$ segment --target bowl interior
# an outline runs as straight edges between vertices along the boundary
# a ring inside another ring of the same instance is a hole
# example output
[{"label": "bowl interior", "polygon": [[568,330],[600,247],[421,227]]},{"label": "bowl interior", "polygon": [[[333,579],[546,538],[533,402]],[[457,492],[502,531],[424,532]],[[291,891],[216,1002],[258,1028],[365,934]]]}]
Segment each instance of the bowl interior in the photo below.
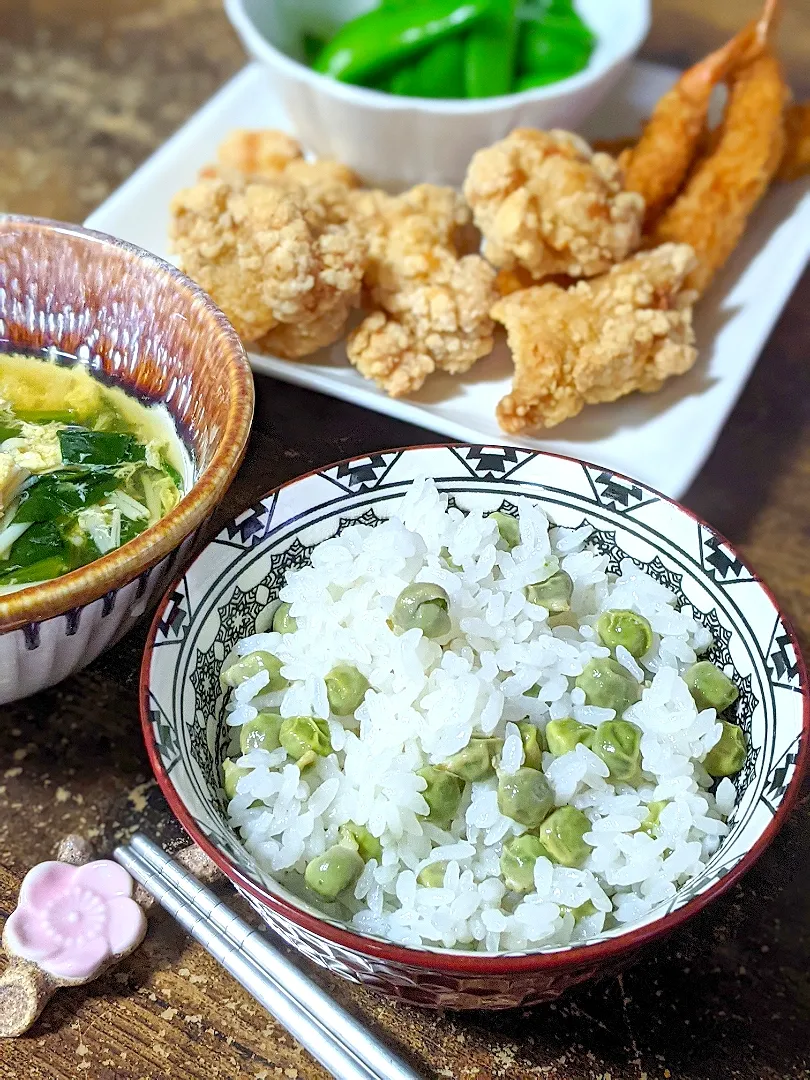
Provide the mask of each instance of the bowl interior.
[{"label": "bowl interior", "polygon": [[143,259],[130,248],[98,235],[32,222],[0,222],[0,278],[5,286],[0,293],[0,342],[29,351],[54,347],[144,401],[164,403],[178,426],[178,433],[192,453],[196,476],[210,464],[227,420],[230,387],[214,375],[227,363],[229,342],[225,336],[205,333],[210,329],[201,296],[184,287],[184,279],[165,271],[158,260]]},{"label": "bowl interior", "polygon": [[[513,448],[452,446],[386,452],[332,466],[283,487],[243,513],[207,547],[168,596],[155,621],[144,665],[142,702],[144,726],[158,778],[174,810],[196,839],[223,856],[242,883],[276,910],[296,920],[301,911],[325,924],[341,927],[263,873],[228,824],[218,776],[232,733],[225,723],[219,677],[223,660],[239,638],[253,631],[280,590],[287,570],[306,564],[312,547],[358,520],[373,525],[391,514],[415,475],[430,475],[460,509],[505,510],[518,496],[538,500],[554,523],[574,528],[586,521],[594,529],[590,542],[608,557],[612,572],[627,555],[677,594],[680,606],[689,608],[711,631],[715,642],[708,656],[720,665],[732,665],[740,694],[733,710],[748,739],[749,755],[742,771],[734,780],[739,796],[723,844],[699,874],[639,923],[600,935],[602,941],[652,923],[702,897],[773,833],[805,747],[807,688],[795,641],[768,592],[720,536],[677,505],[625,477],[576,461]],[[557,946],[531,952],[568,951]]]},{"label": "bowl interior", "polygon": [[[281,52],[292,59],[306,64],[305,37],[327,40],[345,23],[378,6],[378,0],[277,0],[273,4],[262,0],[238,0],[243,4],[244,12],[264,39]],[[607,69],[627,53],[628,46],[637,47],[646,29],[649,10],[648,0],[611,0],[610,5],[601,0],[577,0],[577,10],[597,35],[597,43],[586,70],[571,79],[581,79],[591,73]],[[572,81],[568,79],[531,92],[536,95],[554,95],[559,87]],[[480,107],[480,102],[469,102],[471,108]]]},{"label": "bowl interior", "polygon": [[[172,512],[134,540],[83,569],[0,600],[0,626],[5,629],[33,617],[44,618],[84,601],[87,583],[92,579],[97,597],[113,585],[125,582],[168,552],[205,519],[229,483],[241,459],[249,432],[253,398],[252,380],[243,347],[232,328],[207,296],[172,266],[146,252],[102,234],[54,222],[0,215],[0,346],[36,352],[53,347],[141,400],[165,404],[193,461],[194,485]],[[42,607],[33,608],[33,597],[42,598]]]}]

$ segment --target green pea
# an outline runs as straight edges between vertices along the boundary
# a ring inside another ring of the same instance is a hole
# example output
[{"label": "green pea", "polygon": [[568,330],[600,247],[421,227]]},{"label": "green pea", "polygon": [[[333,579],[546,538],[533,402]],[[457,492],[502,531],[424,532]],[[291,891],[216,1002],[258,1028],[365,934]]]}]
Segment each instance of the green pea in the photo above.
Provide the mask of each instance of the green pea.
[{"label": "green pea", "polygon": [[496,523],[500,537],[509,551],[520,543],[520,530],[518,520],[513,516],[497,511],[488,515],[489,519]]},{"label": "green pea", "polygon": [[588,703],[595,706],[613,709],[620,717],[628,707],[640,699],[641,691],[638,683],[628,671],[611,657],[590,659],[583,672],[576,679],[576,686],[584,691]]},{"label": "green pea", "polygon": [[265,651],[256,651],[237,660],[224,671],[221,677],[223,685],[229,687],[236,687],[261,671],[267,671],[270,678],[264,689],[270,691],[280,691],[289,685],[288,680],[279,673],[283,663],[275,655]]},{"label": "green pea", "polygon": [[575,614],[570,611],[549,615],[547,621],[549,627],[553,629],[559,626],[567,626],[578,630],[580,624]]},{"label": "green pea", "polygon": [[729,707],[738,697],[738,690],[730,678],[720,669],[709,661],[699,661],[690,667],[685,673],[683,677],[699,710],[714,708],[719,713]]},{"label": "green pea", "polygon": [[449,597],[445,590],[439,586],[431,583],[415,582],[403,589],[395,602],[391,617],[391,625],[395,632],[401,633],[414,628],[421,629],[425,637],[433,639],[446,636],[451,630],[451,621],[448,613]]},{"label": "green pea", "polygon": [[652,801],[647,806],[647,812],[644,819],[640,823],[639,829],[644,832],[653,837],[657,836],[657,831],[659,824],[660,814],[664,807],[668,805],[668,800]]},{"label": "green pea", "polygon": [[358,825],[352,822],[348,822],[338,828],[339,841],[342,845],[354,848],[360,855],[365,863],[374,858],[380,864],[382,856],[382,848],[379,840],[364,826]]},{"label": "green pea", "polygon": [[502,814],[530,828],[538,827],[554,807],[554,797],[548,782],[542,772],[525,766],[520,768],[513,774],[499,774],[497,797],[498,808]]},{"label": "green pea", "polygon": [[501,751],[503,740],[496,738],[487,738],[473,736],[466,747],[441,764],[437,768],[452,774],[464,781],[472,782],[481,780],[494,774],[493,758]]},{"label": "green pea", "polygon": [[596,728],[591,749],[608,765],[610,776],[614,781],[632,784],[638,783],[641,776],[641,754],[640,750],[641,730],[635,725],[627,721],[613,720],[601,724]]},{"label": "green pea", "polygon": [[440,551],[440,555],[444,560],[450,570],[454,572],[459,572],[463,569],[452,560],[448,547],[442,547]]},{"label": "green pea", "polygon": [[596,914],[597,910],[593,902],[589,899],[582,904],[575,908],[569,908],[576,922],[580,921],[582,918]]},{"label": "green pea", "polygon": [[623,645],[634,658],[642,657],[652,646],[653,635],[650,623],[641,615],[629,610],[619,609],[604,612],[597,621],[596,630],[604,644],[612,649]]},{"label": "green pea", "polygon": [[545,730],[545,735],[549,751],[556,756],[560,756],[575,749],[576,745],[580,743],[591,748],[595,729],[582,724],[572,718],[564,718],[562,719],[549,721]]},{"label": "green pea", "polygon": [[290,615],[291,605],[288,603],[282,602],[274,613],[272,623],[272,630],[281,634],[291,633],[297,631],[297,622],[295,618]]},{"label": "green pea", "polygon": [[246,775],[250,770],[246,768],[238,766],[233,760],[227,758],[222,762],[223,786],[227,797],[230,801],[237,795],[237,784],[240,778]]},{"label": "green pea", "polygon": [[364,862],[357,850],[338,844],[328,849],[321,855],[315,857],[308,864],[304,873],[305,883],[317,894],[327,900],[334,900],[344,890],[355,882],[363,871]]},{"label": "green pea", "polygon": [[583,835],[590,830],[591,826],[587,816],[581,811],[571,806],[563,806],[552,812],[541,825],[537,834],[551,860],[563,866],[574,868],[580,868],[592,849],[583,839]]},{"label": "green pea", "polygon": [[311,717],[288,717],[281,723],[279,734],[279,742],[292,758],[299,761],[310,752],[322,757],[328,756],[332,751],[328,723],[324,720]]},{"label": "green pea", "polygon": [[710,776],[717,777],[731,776],[739,772],[745,761],[747,750],[747,745],[745,735],[741,728],[726,721],[721,721],[722,727],[722,733],[719,741],[709,752],[703,762],[704,767]]},{"label": "green pea", "polygon": [[426,819],[441,827],[449,824],[453,819],[458,809],[463,791],[463,783],[460,778],[435,766],[427,766],[417,771],[416,775],[426,779],[427,787],[421,793],[430,808]]},{"label": "green pea", "polygon": [[527,833],[510,839],[504,843],[500,860],[501,875],[508,888],[516,892],[525,893],[533,891],[535,887],[534,876],[534,869],[537,859],[545,856],[546,852],[538,836]]},{"label": "green pea", "polygon": [[542,766],[543,734],[539,729],[529,722],[521,721],[516,725],[520,733],[524,754],[524,765],[532,769],[540,770]]},{"label": "green pea", "polygon": [[240,730],[240,746],[242,753],[246,754],[255,749],[262,749],[271,751],[280,747],[279,734],[283,720],[280,714],[272,711],[261,711],[255,718],[245,723]]},{"label": "green pea", "polygon": [[366,692],[369,688],[368,680],[364,677],[356,667],[345,665],[337,665],[326,675],[325,680],[329,705],[331,710],[335,715],[344,716],[353,714],[363,701]]},{"label": "green pea", "polygon": [[570,604],[573,593],[573,582],[570,576],[563,570],[559,570],[544,581],[527,586],[525,592],[528,601],[532,603],[546,608],[551,616],[570,611]]},{"label": "green pea", "polygon": [[443,888],[447,865],[447,862],[435,862],[423,868],[417,876],[417,883],[425,887],[432,888]]}]

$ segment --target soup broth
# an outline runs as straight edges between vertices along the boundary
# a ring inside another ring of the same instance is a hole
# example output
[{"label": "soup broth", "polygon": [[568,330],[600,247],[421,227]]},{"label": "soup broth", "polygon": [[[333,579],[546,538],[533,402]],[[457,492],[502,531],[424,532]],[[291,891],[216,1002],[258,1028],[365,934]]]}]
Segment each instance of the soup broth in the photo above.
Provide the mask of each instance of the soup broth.
[{"label": "soup broth", "polygon": [[135,538],[176,506],[191,483],[191,463],[165,406],[144,405],[118,387],[108,385],[92,375],[84,365],[57,363],[57,357],[0,351],[0,594],[57,577],[91,562]]}]

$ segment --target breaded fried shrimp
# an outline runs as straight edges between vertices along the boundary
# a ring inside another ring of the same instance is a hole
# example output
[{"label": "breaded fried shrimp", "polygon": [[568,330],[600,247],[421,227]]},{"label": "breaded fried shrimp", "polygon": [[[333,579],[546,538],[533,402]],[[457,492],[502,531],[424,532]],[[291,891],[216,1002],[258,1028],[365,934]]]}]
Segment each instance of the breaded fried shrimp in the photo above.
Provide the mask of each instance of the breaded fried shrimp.
[{"label": "breaded fried shrimp", "polygon": [[784,110],[788,94],[779,63],[769,50],[737,71],[731,83],[727,108],[713,148],[696,166],[681,193],[663,215],[652,232],[650,245],[669,242],[686,243],[694,249],[699,263],[688,280],[689,287],[702,294],[739,242],[751,213],[765,193],[779,166],[785,147]]},{"label": "breaded fried shrimp", "polygon": [[777,175],[778,180],[790,182],[796,180],[810,173],[810,102],[789,106],[785,115],[786,141],[785,151]]},{"label": "breaded fried shrimp", "polygon": [[721,48],[704,58],[683,74],[672,89],[660,99],[638,142],[624,159],[626,189],[638,193],[646,200],[645,227],[655,221],[678,191],[699,151],[706,127],[709,106],[714,89],[742,63],[754,58],[762,51],[778,15],[781,0],[766,0],[762,16],[748,25]]}]

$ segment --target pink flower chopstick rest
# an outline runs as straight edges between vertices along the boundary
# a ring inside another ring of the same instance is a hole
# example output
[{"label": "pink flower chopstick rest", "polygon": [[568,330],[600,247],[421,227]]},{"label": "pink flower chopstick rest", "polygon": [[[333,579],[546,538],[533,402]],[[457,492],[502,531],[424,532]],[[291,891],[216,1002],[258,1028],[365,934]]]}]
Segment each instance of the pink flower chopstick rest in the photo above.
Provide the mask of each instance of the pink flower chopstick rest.
[{"label": "pink flower chopstick rest", "polygon": [[0,980],[0,1036],[13,1036],[28,1030],[56,988],[89,983],[138,947],[146,933],[147,923],[143,909],[132,897],[135,883],[125,869],[108,859],[76,865],[63,861],[48,861],[33,867],[23,880],[17,906],[6,922],[2,939],[9,963]]},{"label": "pink flower chopstick rest", "polygon": [[147,924],[142,908],[132,899],[134,881],[118,863],[100,859],[78,867],[57,861],[44,862],[32,868],[23,880],[17,907],[7,921],[2,942],[7,953],[35,963],[45,973],[66,982],[83,983],[92,980],[106,967],[134,950],[144,938]]}]

